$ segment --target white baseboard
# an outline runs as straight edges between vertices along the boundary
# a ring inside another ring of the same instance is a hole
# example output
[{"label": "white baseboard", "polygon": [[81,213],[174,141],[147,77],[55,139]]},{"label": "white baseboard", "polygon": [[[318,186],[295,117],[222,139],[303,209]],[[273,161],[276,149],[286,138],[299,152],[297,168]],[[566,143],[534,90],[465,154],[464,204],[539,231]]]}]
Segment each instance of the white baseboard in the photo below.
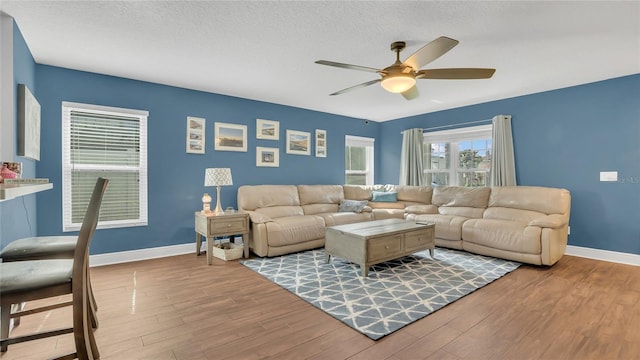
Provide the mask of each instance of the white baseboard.
[{"label": "white baseboard", "polygon": [[[145,260],[180,255],[192,253],[195,254],[195,242],[193,243],[183,244],[159,247],[143,249],[127,251],[111,253],[92,255],[90,257],[90,266],[92,267]],[[236,236],[234,242],[238,244],[243,242],[242,236]],[[201,251],[206,251],[206,241],[203,241],[201,247]],[[228,237],[227,239],[217,240],[222,242],[229,241]]]},{"label": "white baseboard", "polygon": [[568,245],[565,254],[568,255],[587,258],[618,263],[627,264],[629,265],[640,266],[640,255],[634,254],[617,252],[576,246]]},{"label": "white baseboard", "polygon": [[[112,253],[92,255],[90,257],[90,263],[92,267],[121,263],[145,260],[171,256],[181,255],[195,252],[195,244],[191,243],[160,247],[136,250]],[[568,255],[606,261],[638,266],[640,266],[640,255],[610,251],[576,246],[568,245],[565,254]]]},{"label": "white baseboard", "polygon": [[195,243],[190,243],[188,244],[184,244],[135,250],[111,253],[92,255],[90,257],[90,266],[92,267],[123,263],[157,258],[173,256],[191,253],[195,253]]}]

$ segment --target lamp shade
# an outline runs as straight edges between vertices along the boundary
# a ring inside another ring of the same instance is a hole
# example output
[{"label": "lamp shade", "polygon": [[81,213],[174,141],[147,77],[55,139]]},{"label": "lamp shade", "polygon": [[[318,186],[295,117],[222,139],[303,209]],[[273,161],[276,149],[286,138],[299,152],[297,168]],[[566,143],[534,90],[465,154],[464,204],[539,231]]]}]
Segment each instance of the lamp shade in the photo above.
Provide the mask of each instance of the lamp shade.
[{"label": "lamp shade", "polygon": [[414,78],[405,74],[400,74],[396,75],[389,75],[384,78],[381,83],[381,86],[386,90],[393,93],[400,93],[404,92],[408,90],[415,85],[416,81]]},{"label": "lamp shade", "polygon": [[205,173],[205,177],[204,186],[226,186],[233,185],[231,172],[229,168],[207,168]]}]

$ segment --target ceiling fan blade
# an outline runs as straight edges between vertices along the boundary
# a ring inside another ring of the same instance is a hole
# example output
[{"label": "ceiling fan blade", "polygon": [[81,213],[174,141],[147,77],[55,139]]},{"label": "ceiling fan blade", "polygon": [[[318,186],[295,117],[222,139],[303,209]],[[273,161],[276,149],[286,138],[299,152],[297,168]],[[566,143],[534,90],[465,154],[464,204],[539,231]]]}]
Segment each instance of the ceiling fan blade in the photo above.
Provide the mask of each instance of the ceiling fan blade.
[{"label": "ceiling fan blade", "polygon": [[440,69],[434,69],[422,70],[416,73],[416,78],[419,79],[483,79],[492,77],[496,70],[489,68],[444,68]]},{"label": "ceiling fan blade", "polygon": [[370,81],[343,89],[334,93],[330,94],[331,96],[335,95],[339,95],[356,89],[372,85],[381,81],[381,79],[378,79]]},{"label": "ceiling fan blade", "polygon": [[331,66],[348,69],[355,70],[377,73],[381,71],[380,69],[376,69],[374,68],[356,65],[341,63],[331,61],[323,60],[319,60],[314,62],[317,64]]},{"label": "ceiling fan blade", "polygon": [[400,94],[407,100],[412,100],[418,97],[419,96],[419,92],[417,87],[415,85],[410,88],[410,89]]},{"label": "ceiling fan blade", "polygon": [[457,40],[442,36],[427,44],[406,59],[402,64],[410,66],[416,71],[422,67],[435,60],[456,46],[459,42]]}]

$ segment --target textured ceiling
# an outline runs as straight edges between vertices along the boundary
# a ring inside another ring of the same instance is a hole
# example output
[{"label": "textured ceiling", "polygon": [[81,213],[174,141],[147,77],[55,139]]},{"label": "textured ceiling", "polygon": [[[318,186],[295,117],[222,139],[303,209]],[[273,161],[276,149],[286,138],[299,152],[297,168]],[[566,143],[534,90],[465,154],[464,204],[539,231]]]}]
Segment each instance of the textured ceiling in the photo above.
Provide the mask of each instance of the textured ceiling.
[{"label": "textured ceiling", "polygon": [[[640,72],[640,1],[505,2],[476,1],[424,2],[402,1],[334,1],[261,2],[235,1],[2,1],[0,10],[14,17],[37,63],[112,75],[293,106],[377,121],[381,121],[596,81]],[[389,48],[391,42],[403,40],[408,43],[401,60],[440,35],[460,40],[458,46],[424,68],[457,67],[490,67],[498,69],[493,78],[485,80],[418,80],[421,97],[411,101],[385,91],[378,84],[337,96],[327,96],[332,92],[376,78],[378,74],[315,65],[314,60],[323,59],[378,68],[389,66],[395,59]]]}]

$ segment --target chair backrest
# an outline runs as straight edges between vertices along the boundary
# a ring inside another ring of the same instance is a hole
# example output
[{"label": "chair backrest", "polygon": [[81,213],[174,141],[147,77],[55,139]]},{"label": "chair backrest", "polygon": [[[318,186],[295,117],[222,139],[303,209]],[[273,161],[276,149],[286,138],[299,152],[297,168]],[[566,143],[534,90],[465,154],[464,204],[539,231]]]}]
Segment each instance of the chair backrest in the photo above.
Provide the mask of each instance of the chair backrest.
[{"label": "chair backrest", "polygon": [[94,233],[97,226],[102,199],[109,180],[101,177],[97,179],[79,234],[74,255],[72,274],[72,290],[74,338],[76,346],[76,358],[81,359],[90,359],[99,358],[97,347],[92,334],[93,330],[89,320],[90,316],[91,306],[88,300],[89,293],[88,286],[88,268],[89,246]]},{"label": "chair backrest", "polygon": [[97,226],[102,199],[109,180],[102,178],[98,178],[88,205],[79,234],[74,255],[74,272],[73,276],[75,277],[76,268],[82,268],[79,264],[84,264],[87,260],[90,243]]}]

